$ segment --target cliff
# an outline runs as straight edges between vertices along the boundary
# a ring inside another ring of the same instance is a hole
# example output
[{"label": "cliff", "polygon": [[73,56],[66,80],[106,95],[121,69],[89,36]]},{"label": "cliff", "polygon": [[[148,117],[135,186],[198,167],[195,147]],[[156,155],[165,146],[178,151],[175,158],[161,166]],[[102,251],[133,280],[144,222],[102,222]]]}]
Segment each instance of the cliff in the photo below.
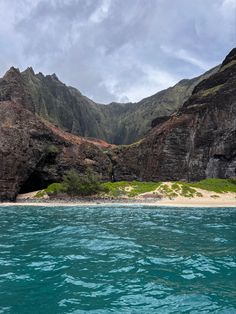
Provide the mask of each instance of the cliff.
[{"label": "cliff", "polygon": [[113,172],[115,180],[130,180],[137,179],[142,181],[175,180],[195,181],[210,177],[227,178],[236,176],[236,61],[236,49],[233,49],[226,58],[217,72],[197,85],[194,90],[191,97],[186,101],[180,109],[168,118],[164,117],[159,123],[153,123],[154,128],[145,136],[143,140],[133,145],[118,147],[113,150],[111,154],[113,165]]},{"label": "cliff", "polygon": [[82,174],[89,168],[95,173],[99,174],[105,180],[111,180],[111,164],[110,160],[102,150],[110,145],[102,141],[90,140],[86,140],[78,136],[74,136],[56,128],[56,127],[38,117],[19,103],[15,101],[0,101],[0,200],[14,200],[16,196],[19,192],[31,191],[47,187],[51,182],[60,181],[65,172],[70,169],[75,169]]}]

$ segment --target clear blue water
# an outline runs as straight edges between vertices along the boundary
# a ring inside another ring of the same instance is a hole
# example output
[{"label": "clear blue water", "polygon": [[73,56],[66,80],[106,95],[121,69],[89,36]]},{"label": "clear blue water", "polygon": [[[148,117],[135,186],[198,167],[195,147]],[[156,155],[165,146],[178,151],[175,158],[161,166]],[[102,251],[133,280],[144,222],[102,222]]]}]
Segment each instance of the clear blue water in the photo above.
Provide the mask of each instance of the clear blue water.
[{"label": "clear blue water", "polygon": [[0,207],[0,313],[51,313],[202,313],[236,313],[236,208],[208,209],[153,208],[133,206],[115,206],[109,207],[15,207]]}]

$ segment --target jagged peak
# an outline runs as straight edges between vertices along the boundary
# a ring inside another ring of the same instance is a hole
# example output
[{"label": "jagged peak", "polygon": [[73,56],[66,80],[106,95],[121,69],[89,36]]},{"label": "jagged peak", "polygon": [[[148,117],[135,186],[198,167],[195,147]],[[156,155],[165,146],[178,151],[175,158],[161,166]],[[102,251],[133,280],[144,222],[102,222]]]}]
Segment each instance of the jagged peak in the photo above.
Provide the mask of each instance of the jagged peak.
[{"label": "jagged peak", "polygon": [[11,66],[9,70],[7,72],[13,71],[14,72],[20,73],[20,72],[19,68],[17,68],[13,66]]},{"label": "jagged peak", "polygon": [[58,81],[59,81],[59,80],[56,74],[54,72],[51,76],[52,78]]},{"label": "jagged peak", "polygon": [[15,77],[13,78],[18,77],[20,76],[20,72],[19,68],[17,68],[13,66],[12,65],[8,71],[7,71],[3,77],[3,79],[9,79]]},{"label": "jagged peak", "polygon": [[45,76],[45,77],[55,82],[57,82],[61,84],[65,85],[65,84],[61,82],[55,73],[48,75]]},{"label": "jagged peak", "polygon": [[41,72],[40,72],[36,74],[37,76],[44,77],[44,74]]},{"label": "jagged peak", "polygon": [[21,73],[28,73],[34,75],[35,75],[35,73],[32,67],[27,67],[27,69]]}]

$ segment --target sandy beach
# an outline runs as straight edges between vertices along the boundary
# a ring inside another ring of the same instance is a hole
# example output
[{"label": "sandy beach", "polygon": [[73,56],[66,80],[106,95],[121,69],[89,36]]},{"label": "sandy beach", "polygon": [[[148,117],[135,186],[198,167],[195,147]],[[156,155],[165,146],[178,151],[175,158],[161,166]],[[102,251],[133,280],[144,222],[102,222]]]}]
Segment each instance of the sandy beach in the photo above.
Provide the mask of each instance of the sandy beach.
[{"label": "sandy beach", "polygon": [[0,203],[0,206],[31,206],[52,207],[56,207],[61,206],[65,207],[78,206],[78,207],[83,206],[133,206],[137,205],[138,206],[144,205],[146,206],[161,207],[204,207],[208,208],[213,207],[231,207],[236,208],[236,201],[235,197],[229,197],[213,198],[193,198],[189,199],[183,198],[170,199],[152,200],[133,199],[125,200],[124,199],[120,200],[118,199],[111,201],[100,199],[101,200],[81,201],[62,201],[53,200],[41,201],[29,200],[13,202],[6,202]]},{"label": "sandy beach", "polygon": [[210,191],[199,189],[195,189],[203,196],[199,197],[195,196],[193,197],[188,197],[178,196],[174,198],[164,197],[155,197],[150,196],[150,193],[143,193],[135,197],[128,197],[106,198],[97,197],[71,198],[51,198],[47,197],[44,199],[40,199],[34,198],[38,191],[31,192],[24,194],[19,194],[15,202],[6,202],[0,203],[0,206],[41,206],[45,207],[72,206],[132,206],[138,206],[143,205],[147,206],[164,207],[236,207],[236,193],[217,193]]}]

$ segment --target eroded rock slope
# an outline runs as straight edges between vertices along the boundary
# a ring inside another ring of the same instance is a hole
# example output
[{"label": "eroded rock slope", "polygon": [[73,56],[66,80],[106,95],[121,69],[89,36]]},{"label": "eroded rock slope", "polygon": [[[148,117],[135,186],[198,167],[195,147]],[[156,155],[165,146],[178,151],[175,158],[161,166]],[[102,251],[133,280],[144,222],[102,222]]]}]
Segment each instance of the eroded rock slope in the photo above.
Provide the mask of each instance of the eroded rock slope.
[{"label": "eroded rock slope", "polygon": [[115,148],[111,154],[113,162],[113,173],[116,180],[131,180],[135,179],[148,181],[167,180],[182,180],[191,181],[200,180],[209,177],[227,178],[236,176],[236,49],[233,49],[226,58],[217,72],[197,85],[194,90],[192,95],[184,104],[180,109],[169,117],[165,117],[158,122],[153,124],[154,128],[149,132],[141,142],[133,145],[120,147]]},{"label": "eroded rock slope", "polygon": [[46,187],[50,183],[60,181],[64,173],[70,169],[74,169],[83,174],[89,167],[94,172],[102,176],[103,180],[111,180],[111,161],[103,151],[109,145],[102,141],[88,140],[69,134],[42,120],[16,101],[0,101],[0,200],[14,200],[16,196],[20,191],[25,192],[36,190]]}]

